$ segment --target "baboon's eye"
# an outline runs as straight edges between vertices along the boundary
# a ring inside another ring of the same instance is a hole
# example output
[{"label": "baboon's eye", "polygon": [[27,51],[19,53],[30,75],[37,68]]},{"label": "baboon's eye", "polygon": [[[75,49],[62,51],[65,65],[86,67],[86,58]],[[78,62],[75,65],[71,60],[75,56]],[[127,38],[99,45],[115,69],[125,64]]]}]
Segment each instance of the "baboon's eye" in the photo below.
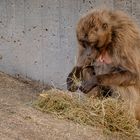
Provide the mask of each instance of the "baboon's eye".
[{"label": "baboon's eye", "polygon": [[98,46],[99,41],[97,41],[93,43],[92,47],[96,49],[98,52],[100,49]]},{"label": "baboon's eye", "polygon": [[103,23],[102,27],[105,31],[108,27],[108,24],[107,23]]},{"label": "baboon's eye", "polygon": [[96,50],[96,51],[100,52],[100,48],[96,46],[94,47]]},{"label": "baboon's eye", "polygon": [[83,48],[87,48],[87,45],[85,41],[81,40],[79,40],[79,41]]},{"label": "baboon's eye", "polygon": [[83,48],[85,48],[86,50],[87,46],[85,42],[84,41],[82,44]]}]

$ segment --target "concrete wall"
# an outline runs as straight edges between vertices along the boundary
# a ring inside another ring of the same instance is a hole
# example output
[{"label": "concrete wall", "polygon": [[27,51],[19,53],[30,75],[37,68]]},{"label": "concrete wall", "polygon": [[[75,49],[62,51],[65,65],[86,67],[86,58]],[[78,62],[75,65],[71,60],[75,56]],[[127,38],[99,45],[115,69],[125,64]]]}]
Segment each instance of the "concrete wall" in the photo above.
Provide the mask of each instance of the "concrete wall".
[{"label": "concrete wall", "polygon": [[105,5],[113,9],[120,9],[125,11],[131,15],[140,23],[140,0],[0,0],[0,55],[2,55],[2,59],[0,61],[0,70],[13,75],[19,74],[46,83],[53,84],[58,87],[65,87],[65,83],[66,77],[74,65],[76,56],[76,46],[75,27],[79,17],[84,13],[92,8]]}]

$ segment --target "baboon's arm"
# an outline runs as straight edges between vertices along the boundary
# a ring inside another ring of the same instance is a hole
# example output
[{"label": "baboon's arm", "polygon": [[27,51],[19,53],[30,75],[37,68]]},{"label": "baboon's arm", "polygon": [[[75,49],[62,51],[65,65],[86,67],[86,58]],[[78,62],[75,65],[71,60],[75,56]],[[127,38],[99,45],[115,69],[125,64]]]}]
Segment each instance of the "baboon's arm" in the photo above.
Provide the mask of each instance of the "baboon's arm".
[{"label": "baboon's arm", "polygon": [[94,76],[90,79],[92,80],[84,81],[82,84],[80,88],[82,92],[86,93],[88,92],[96,86],[100,85],[105,86],[127,86],[136,85],[137,81],[137,77],[138,78],[136,74],[134,74],[129,71],[125,70],[126,71],[115,72],[117,73],[112,73],[101,75]]},{"label": "baboon's arm", "polygon": [[137,75],[132,73],[133,72],[127,71],[120,71],[122,72],[112,73],[108,74],[100,75],[97,76],[97,80],[98,84],[110,86],[128,86],[135,85],[137,81],[137,77],[138,79]]}]

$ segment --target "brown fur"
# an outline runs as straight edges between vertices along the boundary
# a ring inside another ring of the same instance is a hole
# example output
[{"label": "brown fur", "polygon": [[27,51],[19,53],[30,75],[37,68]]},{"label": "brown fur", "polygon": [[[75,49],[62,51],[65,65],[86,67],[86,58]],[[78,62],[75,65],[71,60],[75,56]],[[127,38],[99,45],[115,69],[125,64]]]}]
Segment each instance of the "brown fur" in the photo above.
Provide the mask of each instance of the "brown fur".
[{"label": "brown fur", "polygon": [[[93,98],[93,96],[96,97],[106,97],[111,96],[113,91],[112,90],[109,86],[98,86],[94,88],[86,94],[90,97],[92,96]],[[91,66],[86,66],[88,67],[83,68],[82,73],[82,81],[92,80],[91,79],[94,75],[95,77],[96,72],[95,74],[95,70],[95,67]],[[96,69],[97,69],[101,72],[102,71],[103,72],[103,70],[100,69],[102,68],[100,67],[98,68],[96,68]],[[105,69],[104,72],[106,71],[107,72]],[[103,67],[104,69],[104,66]]]},{"label": "brown fur", "polygon": [[[74,67],[72,71],[69,74],[67,78],[67,89],[70,91],[74,92],[79,89],[80,85],[81,84],[77,83],[77,81],[81,81],[80,82],[89,80],[94,76],[95,76],[97,72],[95,74],[95,66],[87,66],[85,67]],[[87,94],[89,97],[91,96],[98,97],[96,96],[101,97],[107,97],[112,95],[112,89],[109,88],[111,87],[105,86],[99,86],[95,88],[88,92]],[[106,72],[105,71],[107,72],[107,67],[105,70],[103,65],[103,68],[99,67],[101,66],[96,66],[96,70],[99,70],[99,72],[104,72],[102,71]]]},{"label": "brown fur", "polygon": [[[124,13],[120,11],[100,10],[96,10],[98,11],[93,11],[89,13],[85,16],[81,18],[78,24],[77,29],[77,37],[79,44],[79,52],[78,57],[77,66],[80,66],[88,64],[96,60],[99,56],[104,54],[104,51],[108,53],[112,61],[112,65],[116,67],[121,66],[124,70],[116,73],[112,73],[104,74],[96,76],[96,80],[92,80],[92,87],[98,83],[100,85],[111,86],[117,90],[120,94],[124,96],[128,96],[134,107],[136,115],[136,119],[140,120],[140,34],[139,30],[137,26],[130,17],[129,17]],[[83,86],[83,90],[87,88],[88,82]]]},{"label": "brown fur", "polygon": [[106,26],[108,26],[108,19],[107,19],[105,14],[102,15],[106,18],[105,19],[103,22],[99,20],[99,16],[98,12],[92,12],[87,15],[81,18],[79,22],[78,23],[76,31],[77,33],[77,38],[79,46],[78,57],[77,66],[90,65],[88,64],[92,63],[99,54],[99,51],[96,49],[97,45],[100,47],[104,46],[102,45],[106,46],[111,42],[112,30],[110,25],[106,31]]}]

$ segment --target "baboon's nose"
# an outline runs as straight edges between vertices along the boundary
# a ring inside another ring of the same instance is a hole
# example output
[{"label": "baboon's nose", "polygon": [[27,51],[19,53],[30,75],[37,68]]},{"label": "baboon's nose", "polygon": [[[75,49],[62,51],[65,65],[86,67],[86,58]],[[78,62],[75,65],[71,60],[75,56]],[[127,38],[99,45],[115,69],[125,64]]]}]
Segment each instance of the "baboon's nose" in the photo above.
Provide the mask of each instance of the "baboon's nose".
[{"label": "baboon's nose", "polygon": [[90,57],[91,56],[91,52],[92,52],[91,48],[87,48],[86,53],[87,57]]},{"label": "baboon's nose", "polygon": [[90,57],[90,53],[87,53],[87,56]]}]

